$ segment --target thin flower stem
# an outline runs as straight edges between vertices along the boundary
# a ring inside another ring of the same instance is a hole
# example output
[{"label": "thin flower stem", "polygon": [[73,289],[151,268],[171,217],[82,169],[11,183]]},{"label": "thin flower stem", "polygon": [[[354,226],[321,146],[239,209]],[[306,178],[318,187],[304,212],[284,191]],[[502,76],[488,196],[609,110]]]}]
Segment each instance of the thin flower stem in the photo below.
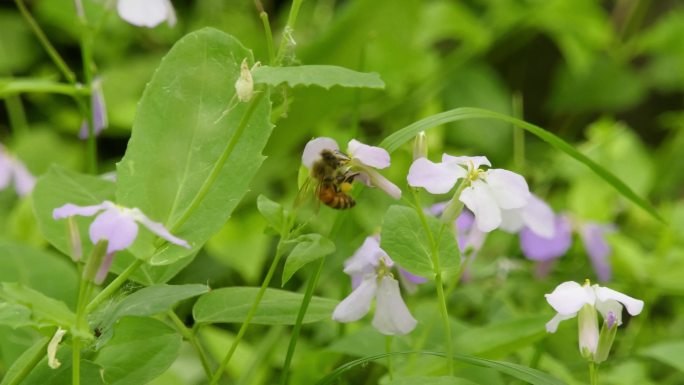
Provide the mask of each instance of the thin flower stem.
[{"label": "thin flower stem", "polygon": [[50,341],[50,338],[45,337],[42,342],[39,342],[41,345],[40,349],[37,349],[33,356],[32,356],[27,364],[23,367],[21,369],[18,374],[13,377],[6,385],[17,385],[21,384],[24,380],[42,360],[45,356],[46,349]]},{"label": "thin flower stem", "polygon": [[250,309],[237,334],[226,355],[211,379],[210,385],[216,385],[220,379],[231,358],[249,326],[251,321],[255,314],[259,304],[274,274],[280,260],[283,254],[283,247],[288,238],[281,238],[281,239],[277,247],[275,256]]},{"label": "thin flower stem", "polygon": [[393,371],[394,373],[393,366],[392,355],[389,353],[392,353],[392,346],[393,336],[389,335],[387,336],[386,337],[386,351],[388,354],[387,359],[388,371],[388,375],[391,382],[393,379]]},{"label": "thin flower stem", "polygon": [[289,370],[303,322],[303,320],[313,295],[313,293],[319,279],[324,266],[325,258],[320,258],[320,259],[313,276],[309,278],[304,297],[301,304],[288,346],[286,357],[283,366],[283,370],[280,379],[280,385],[286,385],[288,380]]},{"label": "thin flower stem", "polygon": [[[93,115],[93,107],[92,89],[91,87],[91,92],[87,95],[87,99],[84,110],[84,118],[87,124],[88,137],[86,143],[87,165],[89,173],[93,174],[97,174],[97,149],[96,138]],[[83,32],[80,42],[82,57],[83,70],[86,84],[92,86],[93,76],[92,72],[94,64],[92,56],[92,44],[91,31],[86,22],[83,18]]]},{"label": "thin flower stem", "polygon": [[[89,282],[80,275],[79,282],[79,290],[76,309],[76,329],[79,333],[82,328],[85,316],[84,312],[87,299],[87,294],[89,290]],[[81,341],[81,337],[77,335],[72,335],[72,385],[80,385],[80,355],[82,346]]]},{"label": "thin flower stem", "polygon": [[420,219],[422,225],[430,243],[431,251],[431,258],[435,275],[435,284],[437,292],[440,312],[442,318],[446,341],[447,354],[446,355],[448,371],[450,375],[453,375],[453,346],[450,323],[447,309],[442,280],[440,263],[439,262],[439,247],[435,240],[424,213],[421,207],[418,193],[415,189],[411,189],[415,200],[415,209]]},{"label": "thin flower stem", "polygon": [[269,64],[274,65],[276,60],[276,54],[273,39],[272,32],[268,16],[266,12],[262,10],[259,15],[263,25],[267,46],[269,57]]},{"label": "thin flower stem", "polygon": [[589,364],[589,369],[590,385],[598,385],[598,364],[594,364],[596,363],[590,361]]},{"label": "thin flower stem", "polygon": [[283,31],[279,48],[275,61],[275,65],[280,65],[285,55],[289,41],[289,39],[292,37],[287,35],[291,34],[294,29],[299,9],[303,0],[293,0],[288,19],[287,23]]},{"label": "thin flower stem", "polygon": [[20,95],[13,95],[5,97],[5,104],[11,128],[13,133],[17,136],[28,132],[28,124],[25,112]]},{"label": "thin flower stem", "polygon": [[107,286],[86,306],[86,313],[90,313],[104,300],[108,298],[125,283],[129,276],[143,264],[142,260],[136,258],[134,262]]},{"label": "thin flower stem", "polygon": [[208,380],[212,375],[212,371],[205,353],[200,344],[198,340],[193,333],[183,322],[177,315],[173,310],[169,310],[167,314],[178,330],[181,334],[193,347],[196,351],[206,375]]},{"label": "thin flower stem", "polygon": [[51,43],[39,25],[28,10],[22,0],[14,0],[20,12],[31,28],[50,57],[68,81],[73,84],[76,84],[76,77],[74,74]]}]

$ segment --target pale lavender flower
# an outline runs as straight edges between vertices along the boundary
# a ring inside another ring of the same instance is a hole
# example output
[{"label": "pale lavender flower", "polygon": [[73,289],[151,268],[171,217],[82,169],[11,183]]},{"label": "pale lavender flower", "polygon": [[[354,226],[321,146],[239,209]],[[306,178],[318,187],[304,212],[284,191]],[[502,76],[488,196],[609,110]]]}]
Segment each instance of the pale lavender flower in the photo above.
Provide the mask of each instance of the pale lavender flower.
[{"label": "pale lavender flower", "polygon": [[[388,335],[400,335],[407,334],[415,328],[417,322],[410,313],[401,296],[398,281],[394,279],[390,271],[394,264],[390,257],[380,248],[378,237],[371,236],[366,238],[362,246],[345,263],[344,272],[352,276],[352,282],[354,289],[335,309],[332,318],[339,322],[351,322],[359,320],[370,310],[372,299],[376,298],[377,304],[372,326],[382,333]],[[405,280],[417,283],[424,279],[406,272]]]},{"label": "pale lavender flower", "polygon": [[174,8],[169,0],[118,0],[117,5],[117,11],[122,19],[135,26],[152,28],[167,20],[168,26],[174,26],[176,22],[176,17]]},{"label": "pale lavender flower", "polygon": [[151,220],[138,209],[119,206],[109,201],[105,201],[99,205],[87,206],[79,206],[69,203],[53,210],[53,218],[56,220],[76,216],[97,216],[89,228],[89,235],[93,245],[102,240],[107,241],[107,248],[105,257],[95,279],[95,283],[102,283],[113,261],[114,252],[128,248],[134,242],[138,233],[138,223],[143,225],[154,234],[172,243],[186,248],[190,248],[189,244],[184,240],[174,236],[160,223]]},{"label": "pale lavender flower", "polygon": [[579,229],[580,237],[591,262],[592,266],[600,281],[609,281],[612,275],[612,270],[608,261],[608,257],[612,250],[605,238],[606,235],[615,231],[615,226],[608,224],[600,224],[592,222],[586,222],[581,225]]},{"label": "pale lavender flower", "polygon": [[[456,219],[455,223],[457,231],[457,241],[460,251],[465,258],[474,258],[483,245],[488,233],[480,231],[478,227],[475,224],[475,217],[471,211],[466,208],[464,208]],[[429,210],[430,213],[436,216],[440,216],[448,204],[448,202],[441,202],[431,206]]]},{"label": "pale lavender flower", "polygon": [[[345,166],[350,171],[359,173],[356,178],[371,187],[375,186],[381,189],[395,199],[401,199],[401,190],[395,185],[376,171],[376,169],[383,169],[389,167],[390,163],[390,158],[389,154],[385,149],[378,147],[366,145],[354,139],[348,143],[348,153],[350,157],[349,163]],[[327,137],[319,137],[309,141],[306,145],[302,155],[302,162],[307,169],[311,169],[315,162],[321,159],[322,150],[339,151],[339,146],[335,140]]]},{"label": "pale lavender flower", "polygon": [[[98,136],[103,130],[107,128],[108,124],[107,112],[102,87],[102,80],[98,78],[91,83],[91,92],[92,114],[94,128],[93,129],[94,135]],[[85,139],[89,137],[88,122],[84,120],[79,131],[78,135],[80,139]]]},{"label": "pale lavender flower", "polygon": [[506,210],[520,209],[527,205],[531,196],[527,183],[523,177],[510,171],[502,169],[495,169],[481,170],[480,166],[492,166],[485,156],[469,157],[455,157],[443,153],[442,162],[436,164],[425,158],[416,159],[411,166],[407,178],[408,184],[413,187],[422,187],[432,194],[443,194],[451,190],[459,179],[464,179],[467,184],[459,196],[459,200],[474,213],[478,230],[488,232],[500,227]]},{"label": "pale lavender flower", "polygon": [[3,190],[9,187],[13,181],[15,191],[20,196],[24,196],[30,193],[33,189],[36,182],[35,177],[31,174],[23,163],[5,151],[5,149],[0,143],[0,190]]},{"label": "pale lavender flower", "polygon": [[557,286],[551,294],[545,294],[547,302],[558,312],[546,325],[547,332],[554,333],[561,321],[569,319],[579,315],[579,339],[580,351],[585,358],[595,359],[599,340],[599,334],[596,314],[597,310],[606,321],[614,322],[619,326],[622,322],[621,317],[623,305],[631,316],[637,315],[643,310],[644,302],[608,288],[597,285],[589,285],[588,280],[583,286],[575,282],[569,281]]},{"label": "pale lavender flower", "polygon": [[559,215],[554,217],[554,234],[551,238],[542,236],[529,227],[523,228],[520,232],[520,246],[523,253],[528,259],[540,262],[553,260],[564,255],[570,247],[572,242],[572,224],[569,218],[564,215]]}]

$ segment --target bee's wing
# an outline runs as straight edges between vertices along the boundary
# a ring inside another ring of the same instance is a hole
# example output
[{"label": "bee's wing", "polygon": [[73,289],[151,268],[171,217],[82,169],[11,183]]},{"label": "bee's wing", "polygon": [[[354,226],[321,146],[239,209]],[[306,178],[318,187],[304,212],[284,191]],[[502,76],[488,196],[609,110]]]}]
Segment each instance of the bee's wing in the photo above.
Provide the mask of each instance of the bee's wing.
[{"label": "bee's wing", "polygon": [[[294,208],[298,208],[302,206],[307,200],[311,198],[313,192],[314,182],[311,177],[308,177],[301,186],[295,198],[294,204]],[[318,191],[318,187],[316,187],[316,194]]]}]

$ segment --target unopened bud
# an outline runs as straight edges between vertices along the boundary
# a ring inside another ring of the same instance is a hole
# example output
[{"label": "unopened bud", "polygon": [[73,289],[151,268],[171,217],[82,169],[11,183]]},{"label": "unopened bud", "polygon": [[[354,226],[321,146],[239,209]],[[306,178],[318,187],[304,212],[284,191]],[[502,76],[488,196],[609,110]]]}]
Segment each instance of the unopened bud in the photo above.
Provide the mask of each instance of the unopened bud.
[{"label": "unopened bud", "polygon": [[239,101],[244,102],[250,101],[253,95],[254,88],[254,84],[251,72],[248,65],[246,57],[242,62],[241,65],[240,75],[235,84],[235,88],[237,97]]},{"label": "unopened bud", "polygon": [[613,342],[615,338],[619,323],[619,321],[615,313],[611,311],[609,311],[604,320],[601,330],[597,349],[593,361],[596,363],[600,363],[606,361],[609,355]]},{"label": "unopened bud", "polygon": [[414,139],[413,148],[413,160],[421,158],[427,158],[428,152],[428,148],[426,136],[424,131],[419,132]]},{"label": "unopened bud", "polygon": [[74,217],[69,217],[67,221],[69,237],[69,243],[72,260],[76,262],[82,259],[82,245],[81,241],[80,232],[75,220]]},{"label": "unopened bud", "polygon": [[108,242],[107,240],[100,240],[95,245],[86,263],[83,273],[83,278],[87,281],[93,282],[99,284],[103,281],[106,276],[106,270],[102,278],[102,265],[104,265],[103,260],[107,254]]},{"label": "unopened bud", "polygon": [[596,352],[599,338],[598,321],[596,309],[592,305],[586,304],[579,310],[578,315],[579,348],[582,356],[586,359],[593,361],[595,360],[594,356]]}]

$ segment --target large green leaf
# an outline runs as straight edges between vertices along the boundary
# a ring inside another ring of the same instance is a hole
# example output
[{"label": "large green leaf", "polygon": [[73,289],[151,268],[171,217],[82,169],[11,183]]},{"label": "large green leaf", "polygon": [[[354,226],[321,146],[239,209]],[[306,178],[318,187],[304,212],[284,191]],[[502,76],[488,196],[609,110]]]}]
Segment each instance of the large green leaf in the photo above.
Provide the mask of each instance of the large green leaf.
[{"label": "large green leaf", "polygon": [[[20,385],[57,385],[72,384],[72,352],[69,346],[61,344],[56,356],[61,363],[60,368],[54,369],[48,367],[46,353],[43,358]],[[81,384],[96,385],[102,385],[106,384],[100,375],[101,367],[88,360],[82,359],[80,362],[80,376]],[[34,344],[30,349],[36,349]],[[20,360],[25,358],[23,354]]]},{"label": "large green leaf", "polygon": [[31,319],[40,324],[59,326],[65,329],[71,329],[75,324],[75,314],[69,309],[65,303],[45,295],[21,284],[3,282],[0,292],[0,298],[10,304],[25,306],[31,313]]},{"label": "large green leaf", "polygon": [[[415,210],[404,206],[394,205],[389,208],[384,217],[381,236],[381,246],[395,262],[411,273],[426,277],[432,277],[435,273],[431,255],[432,251],[432,245],[419,216]],[[458,268],[460,264],[457,244],[451,227],[431,216],[426,216],[427,224],[432,234],[432,238],[438,246],[440,269],[445,270],[453,270]]]},{"label": "large green leaf", "polygon": [[[196,321],[202,323],[240,323],[244,321],[253,303],[259,289],[255,287],[232,287],[214,290],[201,296],[196,303],[193,310],[193,315]],[[294,325],[303,298],[302,294],[276,289],[267,289],[251,322],[255,324],[282,325]],[[303,322],[308,323],[315,322],[330,318],[337,301],[313,296]]]},{"label": "large green leaf", "polygon": [[386,148],[389,152],[393,152],[405,143],[411,140],[420,132],[450,122],[471,119],[491,119],[503,121],[522,128],[543,140],[555,148],[565,153],[583,164],[612,186],[621,194],[646,211],[652,216],[660,221],[664,221],[659,213],[644,199],[638,195],[621,180],[612,173],[580,152],[576,148],[559,137],[536,125],[499,113],[482,109],[465,107],[454,109],[433,115],[416,122],[397,131],[383,140],[380,146]]},{"label": "large green leaf", "polygon": [[22,372],[25,367],[30,365],[36,360],[36,356],[47,347],[49,340],[46,336],[37,340],[16,359],[4,374],[4,376],[0,385],[4,385],[17,383],[18,377],[23,376]]},{"label": "large green leaf", "polygon": [[131,249],[135,257],[148,259],[152,265],[170,264],[198,250],[226,221],[247,190],[264,157],[261,153],[272,130],[269,120],[270,105],[266,91],[259,91],[250,103],[239,103],[234,96],[234,84],[239,74],[240,64],[245,57],[252,62],[252,54],[233,37],[215,29],[207,28],[189,34],[175,44],[163,60],[144,92],[138,107],[131,137],[124,157],[117,167],[117,199],[120,204],[131,207],[138,207],[152,219],[165,224],[173,234],[188,241],[192,246],[191,250],[161,242],[148,233],[141,233]]},{"label": "large green leaf", "polygon": [[115,325],[113,338],[98,352],[95,363],[103,367],[102,375],[107,384],[114,385],[128,385],[145,384],[165,371],[175,360],[178,355],[182,340],[179,334],[162,322],[151,318],[125,317]]},{"label": "large green leaf", "polygon": [[382,89],[386,86],[377,73],[366,73],[354,71],[343,67],[327,65],[301,65],[303,66],[285,67],[275,67],[263,66],[257,67],[252,70],[252,74],[255,83],[265,83],[272,86],[276,86],[282,83],[286,83],[291,87],[300,85],[307,86],[315,85],[328,89],[334,86],[369,88]]},{"label": "large green leaf", "polygon": [[[502,373],[534,385],[564,385],[563,382],[541,371],[520,365],[507,362],[484,359],[466,355],[454,355],[452,359],[467,364],[492,369]],[[411,351],[407,352],[396,352],[380,354],[366,357],[351,361],[339,367],[316,383],[316,385],[321,385],[334,384],[347,371],[359,365],[365,365],[370,362],[390,356],[415,354],[442,357],[446,357],[444,353],[425,351]]]},{"label": "large green leaf", "polygon": [[282,286],[291,278],[293,274],[307,264],[335,252],[335,246],[332,241],[318,234],[305,234],[298,237],[292,241],[297,244],[290,253],[287,258],[284,266],[282,278]]}]

